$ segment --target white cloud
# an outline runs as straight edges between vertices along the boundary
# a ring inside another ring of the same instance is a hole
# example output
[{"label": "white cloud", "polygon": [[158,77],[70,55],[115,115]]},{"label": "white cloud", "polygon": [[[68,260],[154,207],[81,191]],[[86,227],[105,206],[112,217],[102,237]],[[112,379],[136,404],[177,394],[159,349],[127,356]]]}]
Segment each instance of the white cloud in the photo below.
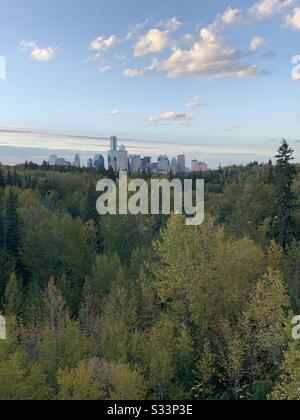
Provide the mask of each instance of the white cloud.
[{"label": "white cloud", "polygon": [[104,66],[99,68],[99,72],[102,73],[108,72],[111,68],[111,66],[107,65],[108,66]]},{"label": "white cloud", "polygon": [[167,31],[163,32],[158,29],[151,29],[145,36],[140,37],[138,41],[134,47],[134,57],[140,57],[145,56],[149,54],[156,54],[161,52],[168,46],[169,40],[169,36]]},{"label": "white cloud", "polygon": [[253,53],[257,52],[260,48],[261,47],[265,44],[265,39],[263,37],[257,36],[253,38],[250,45],[250,51]]},{"label": "white cloud", "polygon": [[223,37],[218,36],[206,28],[201,30],[199,37],[190,50],[183,50],[179,49],[175,50],[171,56],[160,63],[160,71],[164,73],[167,77],[173,78],[189,76],[202,76],[211,78],[220,77],[242,77],[253,76],[257,74],[256,66],[241,63],[242,54],[238,50],[227,45]]},{"label": "white cloud", "polygon": [[176,32],[182,26],[182,22],[181,22],[176,18],[178,17],[174,17],[167,21],[160,21],[158,25],[158,27],[171,32]]},{"label": "white cloud", "polygon": [[165,112],[158,117],[150,116],[150,117],[146,119],[146,122],[151,125],[156,125],[162,123],[162,124],[166,123],[175,122],[190,122],[194,121],[194,116],[189,114],[183,113],[169,112]]},{"label": "white cloud", "polygon": [[284,12],[295,3],[295,0],[259,0],[253,7],[249,9],[250,12],[254,17],[257,21],[259,21],[273,17]]},{"label": "white cloud", "polygon": [[130,78],[146,76],[147,75],[155,72],[158,68],[158,61],[157,59],[153,59],[151,65],[141,70],[134,69],[128,68],[124,70],[123,75]]},{"label": "white cloud", "polygon": [[296,31],[299,30],[300,30],[300,7],[294,9],[292,14],[286,16],[285,19],[285,25],[289,28]]},{"label": "white cloud", "polygon": [[48,48],[41,47],[34,41],[23,40],[22,42],[21,40],[20,46],[21,50],[26,51],[30,51],[30,57],[34,60],[43,62],[49,61],[55,58],[57,50],[60,47],[46,47]]},{"label": "white cloud", "polygon": [[227,9],[221,17],[220,19],[223,24],[226,25],[232,25],[240,22],[242,18],[241,15],[241,9],[233,9],[230,7],[227,8]]},{"label": "white cloud", "polygon": [[240,9],[234,9],[230,7],[228,7],[223,14],[218,14],[215,20],[212,24],[208,26],[208,29],[216,32],[224,29],[225,27],[234,25],[239,24],[243,22],[242,10]]},{"label": "white cloud", "polygon": [[94,51],[101,52],[114,48],[118,45],[119,41],[117,37],[113,35],[109,37],[101,36],[99,36],[93,40],[90,44],[90,49]]},{"label": "white cloud", "polygon": [[198,96],[196,96],[192,97],[186,104],[186,107],[194,107],[201,106],[205,106],[208,105],[204,103],[202,99]]},{"label": "white cloud", "polygon": [[118,109],[115,109],[111,110],[108,114],[111,116],[119,116],[120,115],[120,111]]},{"label": "white cloud", "polygon": [[256,76],[258,73],[256,66],[242,63],[243,55],[240,51],[227,45],[224,38],[216,34],[207,28],[204,28],[190,49],[186,50],[179,48],[175,48],[172,54],[166,59],[161,61],[153,60],[152,65],[141,70],[131,69],[125,69],[124,75],[130,77],[135,77],[144,76],[151,73],[158,72],[163,74],[169,78],[175,78],[193,76],[198,76],[210,78],[225,77],[236,77],[238,78]]}]

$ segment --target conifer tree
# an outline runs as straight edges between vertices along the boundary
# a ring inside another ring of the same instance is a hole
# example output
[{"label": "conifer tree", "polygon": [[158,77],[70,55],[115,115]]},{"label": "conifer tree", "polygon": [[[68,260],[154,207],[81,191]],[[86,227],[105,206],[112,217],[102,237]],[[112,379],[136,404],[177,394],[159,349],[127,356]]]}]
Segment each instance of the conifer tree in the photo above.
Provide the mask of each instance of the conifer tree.
[{"label": "conifer tree", "polygon": [[282,248],[286,250],[296,237],[296,226],[294,218],[295,202],[295,196],[292,190],[292,187],[296,173],[295,166],[291,163],[293,160],[293,151],[289,146],[286,140],[283,139],[276,158],[277,160],[275,175],[277,197],[276,210],[271,225],[271,238],[276,240],[276,241]]},{"label": "conifer tree", "polygon": [[6,206],[5,217],[5,241],[6,251],[11,255],[18,259],[20,253],[21,237],[21,223],[18,215],[17,208],[17,198],[11,189],[9,195]]}]

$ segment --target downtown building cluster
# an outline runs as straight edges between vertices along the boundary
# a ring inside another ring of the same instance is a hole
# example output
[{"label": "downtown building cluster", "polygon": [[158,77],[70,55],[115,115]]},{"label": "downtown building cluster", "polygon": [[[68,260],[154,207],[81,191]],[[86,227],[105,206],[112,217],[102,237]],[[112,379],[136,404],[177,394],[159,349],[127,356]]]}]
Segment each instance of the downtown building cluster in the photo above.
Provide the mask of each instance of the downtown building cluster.
[{"label": "downtown building cluster", "polygon": [[[166,175],[170,174],[175,175],[183,175],[192,172],[199,173],[208,171],[208,167],[206,163],[193,160],[191,169],[186,166],[186,156],[182,154],[175,157],[170,160],[167,155],[160,155],[155,163],[150,156],[129,155],[124,145],[118,146],[118,138],[113,135],[110,139],[110,149],[108,153],[107,168],[115,172],[126,171],[130,174],[136,174],[140,173]],[[73,162],[67,162],[66,160],[55,155],[50,156],[49,163],[52,166],[73,166],[78,168],[82,167],[79,154],[76,154]],[[98,170],[105,170],[105,159],[103,155],[99,154],[87,160],[87,168],[94,168]]]}]

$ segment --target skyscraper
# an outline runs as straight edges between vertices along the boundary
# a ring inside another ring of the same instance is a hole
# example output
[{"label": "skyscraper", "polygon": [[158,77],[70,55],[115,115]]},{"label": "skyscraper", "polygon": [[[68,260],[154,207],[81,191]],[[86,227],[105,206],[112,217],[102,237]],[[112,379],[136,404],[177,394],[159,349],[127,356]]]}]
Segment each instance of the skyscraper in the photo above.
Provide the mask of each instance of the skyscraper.
[{"label": "skyscraper", "polygon": [[118,140],[116,136],[111,136],[110,139],[110,150],[113,151],[117,151],[117,146]]},{"label": "skyscraper", "polygon": [[94,158],[94,167],[99,170],[104,170],[105,168],[105,161],[103,156],[99,154],[97,154]]},{"label": "skyscraper", "polygon": [[74,167],[80,168],[81,167],[81,163],[79,154],[78,153],[75,155],[74,164],[73,162]]},{"label": "skyscraper", "polygon": [[141,159],[141,171],[147,173],[148,175],[151,171],[151,157],[147,156],[146,156]]},{"label": "skyscraper", "polygon": [[125,146],[122,145],[118,151],[116,152],[117,154],[117,171],[128,171],[128,153],[125,147]]},{"label": "skyscraper", "polygon": [[108,168],[112,168],[116,173],[118,170],[118,155],[117,146],[118,140],[117,142],[117,137],[113,136],[110,139],[110,150],[108,153]]},{"label": "skyscraper", "polygon": [[186,169],[185,170],[186,166],[186,160],[185,155],[179,155],[177,159],[178,165],[178,174],[184,174]]},{"label": "skyscraper", "polygon": [[141,172],[141,160],[140,156],[135,155],[131,155],[129,158],[129,165],[130,173],[132,174],[136,174],[140,172]]},{"label": "skyscraper", "polygon": [[172,175],[176,175],[178,172],[178,162],[176,158],[173,158],[171,161],[171,171]]},{"label": "skyscraper", "polygon": [[160,155],[158,159],[158,173],[161,174],[165,174],[169,173],[170,164],[169,159],[167,155]]}]

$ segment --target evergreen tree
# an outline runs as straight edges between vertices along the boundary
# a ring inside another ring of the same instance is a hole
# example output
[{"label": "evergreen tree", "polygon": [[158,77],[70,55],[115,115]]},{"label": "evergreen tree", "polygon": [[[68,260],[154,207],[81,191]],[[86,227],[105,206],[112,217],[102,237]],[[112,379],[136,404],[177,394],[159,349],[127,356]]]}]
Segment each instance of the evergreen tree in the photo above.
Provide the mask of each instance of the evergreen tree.
[{"label": "evergreen tree", "polygon": [[277,162],[275,176],[277,197],[276,210],[271,225],[271,238],[276,240],[276,241],[282,248],[286,250],[296,237],[296,226],[294,218],[295,202],[295,196],[292,190],[292,187],[296,173],[295,167],[291,162],[293,159],[293,151],[289,146],[286,140],[283,139],[282,143],[278,151],[278,155],[276,156]]},{"label": "evergreen tree", "polygon": [[6,177],[6,183],[8,186],[12,186],[13,185],[13,181],[12,176],[10,169],[8,169]]},{"label": "evergreen tree", "polygon": [[0,163],[0,165],[0,189],[5,187],[5,183],[2,167]]},{"label": "evergreen tree", "polygon": [[5,214],[5,242],[6,250],[9,254],[17,259],[20,255],[21,237],[21,223],[18,215],[17,208],[17,198],[11,188],[7,202]]}]

